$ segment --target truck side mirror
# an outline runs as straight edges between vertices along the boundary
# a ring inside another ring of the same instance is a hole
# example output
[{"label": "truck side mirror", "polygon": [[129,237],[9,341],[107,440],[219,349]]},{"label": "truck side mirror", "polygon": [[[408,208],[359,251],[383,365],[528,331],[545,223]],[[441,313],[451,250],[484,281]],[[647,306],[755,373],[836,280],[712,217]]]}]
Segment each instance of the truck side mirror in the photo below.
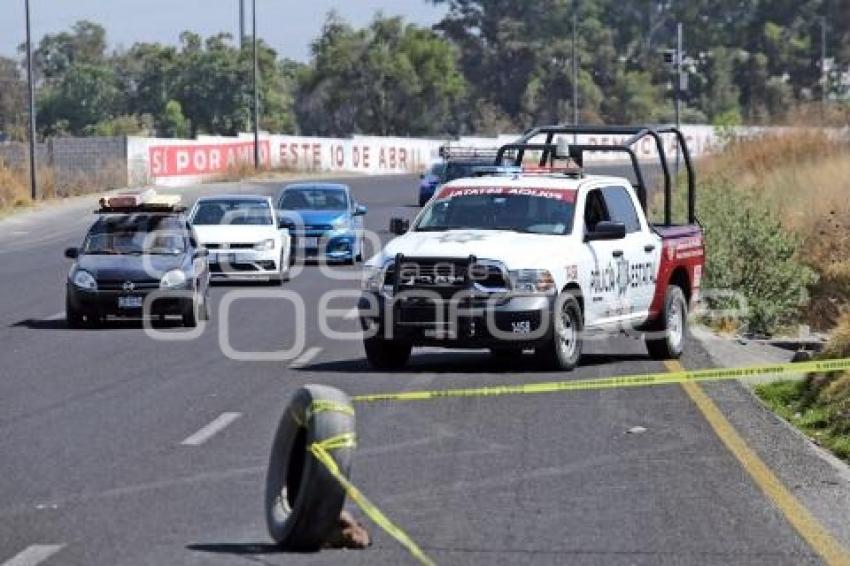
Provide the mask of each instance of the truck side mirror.
[{"label": "truck side mirror", "polygon": [[390,221],[390,225],[389,230],[392,234],[397,235],[403,235],[408,231],[409,227],[409,221],[405,219],[401,218],[392,218]]},{"label": "truck side mirror", "polygon": [[64,256],[69,259],[77,259],[79,256],[79,249],[75,247],[70,247],[64,250]]},{"label": "truck side mirror", "polygon": [[584,238],[585,242],[605,240],[617,240],[625,238],[626,234],[626,228],[624,223],[620,222],[604,221],[599,221],[592,232],[588,232]]}]

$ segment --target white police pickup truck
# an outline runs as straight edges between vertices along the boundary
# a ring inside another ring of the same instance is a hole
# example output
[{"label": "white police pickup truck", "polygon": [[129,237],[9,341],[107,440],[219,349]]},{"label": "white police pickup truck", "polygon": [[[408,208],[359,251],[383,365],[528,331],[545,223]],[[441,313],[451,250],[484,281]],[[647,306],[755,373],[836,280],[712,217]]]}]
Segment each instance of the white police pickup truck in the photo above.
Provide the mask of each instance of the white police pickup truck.
[{"label": "white police pickup truck", "polygon": [[[649,354],[657,358],[676,358],[683,352],[688,307],[698,296],[704,261],[702,232],[693,215],[693,198],[689,198],[689,223],[674,226],[669,220],[669,206],[664,224],[650,225],[645,216],[645,190],[639,169],[637,190],[626,178],[586,175],[580,170],[584,152],[598,150],[591,146],[559,146],[530,143],[528,138],[500,149],[498,163],[511,151],[519,165],[526,150],[543,151],[542,164],[569,156],[578,167],[559,169],[550,166],[519,174],[458,179],[443,186],[409,228],[395,231],[404,233],[366,263],[359,309],[367,359],[374,368],[400,368],[408,361],[413,346],[430,345],[463,348],[488,348],[496,355],[513,355],[532,348],[544,366],[569,371],[579,363],[584,331],[634,329],[644,333]],[[622,128],[639,139],[649,134],[660,141],[657,130]],[[665,178],[665,195],[670,197],[670,180],[663,148],[659,145]],[[630,153],[634,141],[620,146],[602,146]],[[566,131],[564,127],[548,127],[544,134]],[[686,161],[693,190],[689,156]]]}]

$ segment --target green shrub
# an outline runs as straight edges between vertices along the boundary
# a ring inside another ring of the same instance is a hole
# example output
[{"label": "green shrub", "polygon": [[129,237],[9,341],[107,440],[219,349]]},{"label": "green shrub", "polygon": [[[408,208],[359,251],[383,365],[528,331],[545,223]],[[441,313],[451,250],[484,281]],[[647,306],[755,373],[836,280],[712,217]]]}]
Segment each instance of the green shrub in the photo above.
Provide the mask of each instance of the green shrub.
[{"label": "green shrub", "polygon": [[[805,305],[808,299],[807,288],[817,280],[817,274],[798,260],[799,240],[782,228],[780,220],[751,194],[747,195],[735,190],[727,181],[718,179],[702,186],[697,213],[705,229],[707,257],[703,287],[708,289],[737,291],[746,298],[748,308],[742,321],[747,331],[772,334],[781,325],[790,323],[798,319],[800,307]],[[709,308],[727,309],[736,307],[736,301],[708,296]]]}]

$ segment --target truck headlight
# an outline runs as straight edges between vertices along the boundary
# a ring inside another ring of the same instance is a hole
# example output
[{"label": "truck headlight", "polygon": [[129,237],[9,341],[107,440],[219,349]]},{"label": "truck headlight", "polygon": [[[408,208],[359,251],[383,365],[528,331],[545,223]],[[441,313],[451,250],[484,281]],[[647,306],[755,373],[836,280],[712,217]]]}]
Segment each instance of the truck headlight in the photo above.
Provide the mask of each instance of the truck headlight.
[{"label": "truck headlight", "polygon": [[187,278],[185,273],[179,269],[174,269],[165,273],[161,279],[160,284],[160,288],[165,289],[170,289],[181,288],[186,284]]},{"label": "truck headlight", "polygon": [[553,277],[548,270],[526,269],[509,271],[513,290],[522,293],[537,293],[550,294],[555,291],[555,282]]},{"label": "truck headlight", "polygon": [[367,291],[379,292],[383,286],[383,269],[376,266],[365,266],[363,270],[363,274],[361,288]]},{"label": "truck headlight", "polygon": [[93,291],[97,290],[97,283],[93,276],[87,271],[79,269],[74,274],[72,279],[75,286],[82,289]]},{"label": "truck headlight", "polygon": [[267,251],[275,249],[275,239],[267,239],[266,240],[256,243],[253,247],[254,250],[259,251]]}]

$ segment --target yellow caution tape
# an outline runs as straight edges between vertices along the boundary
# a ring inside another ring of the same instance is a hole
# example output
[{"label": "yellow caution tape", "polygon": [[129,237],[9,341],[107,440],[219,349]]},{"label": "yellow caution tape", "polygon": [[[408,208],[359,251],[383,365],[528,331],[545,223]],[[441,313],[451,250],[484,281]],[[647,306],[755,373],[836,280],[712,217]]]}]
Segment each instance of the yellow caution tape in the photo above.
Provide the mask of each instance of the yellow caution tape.
[{"label": "yellow caution tape", "polygon": [[419,401],[445,398],[478,397],[608,389],[649,386],[690,382],[700,382],[738,379],[771,374],[775,375],[838,371],[850,369],[850,358],[841,359],[770,365],[764,365],[736,368],[724,368],[621,376],[567,381],[545,382],[511,385],[489,386],[474,388],[411,391],[392,393],[383,393],[358,395],[352,398],[353,403],[369,403],[391,401]]},{"label": "yellow caution tape", "polygon": [[310,444],[309,450],[328,470],[336,480],[343,487],[347,494],[373,522],[394,538],[421,564],[427,566],[435,566],[435,564],[402,529],[395,525],[349,481],[341,472],[335,461],[328,452],[328,449],[337,448],[343,442],[341,438],[349,435],[339,435],[341,436],[328,439],[322,442]]},{"label": "yellow caution tape", "polygon": [[291,411],[291,417],[299,427],[304,427],[306,422],[315,414],[323,412],[337,412],[349,415],[354,417],[355,413],[353,406],[328,400],[315,400],[305,409],[303,419],[296,410]]},{"label": "yellow caution tape", "polygon": [[323,412],[337,412],[353,416],[355,413],[354,408],[350,405],[327,400],[314,400],[305,412],[305,418],[308,420],[315,414]]},{"label": "yellow caution tape", "polygon": [[313,443],[313,446],[318,446],[326,451],[331,450],[345,448],[356,448],[356,437],[355,433],[344,433],[336,436],[331,437],[319,442]]}]

